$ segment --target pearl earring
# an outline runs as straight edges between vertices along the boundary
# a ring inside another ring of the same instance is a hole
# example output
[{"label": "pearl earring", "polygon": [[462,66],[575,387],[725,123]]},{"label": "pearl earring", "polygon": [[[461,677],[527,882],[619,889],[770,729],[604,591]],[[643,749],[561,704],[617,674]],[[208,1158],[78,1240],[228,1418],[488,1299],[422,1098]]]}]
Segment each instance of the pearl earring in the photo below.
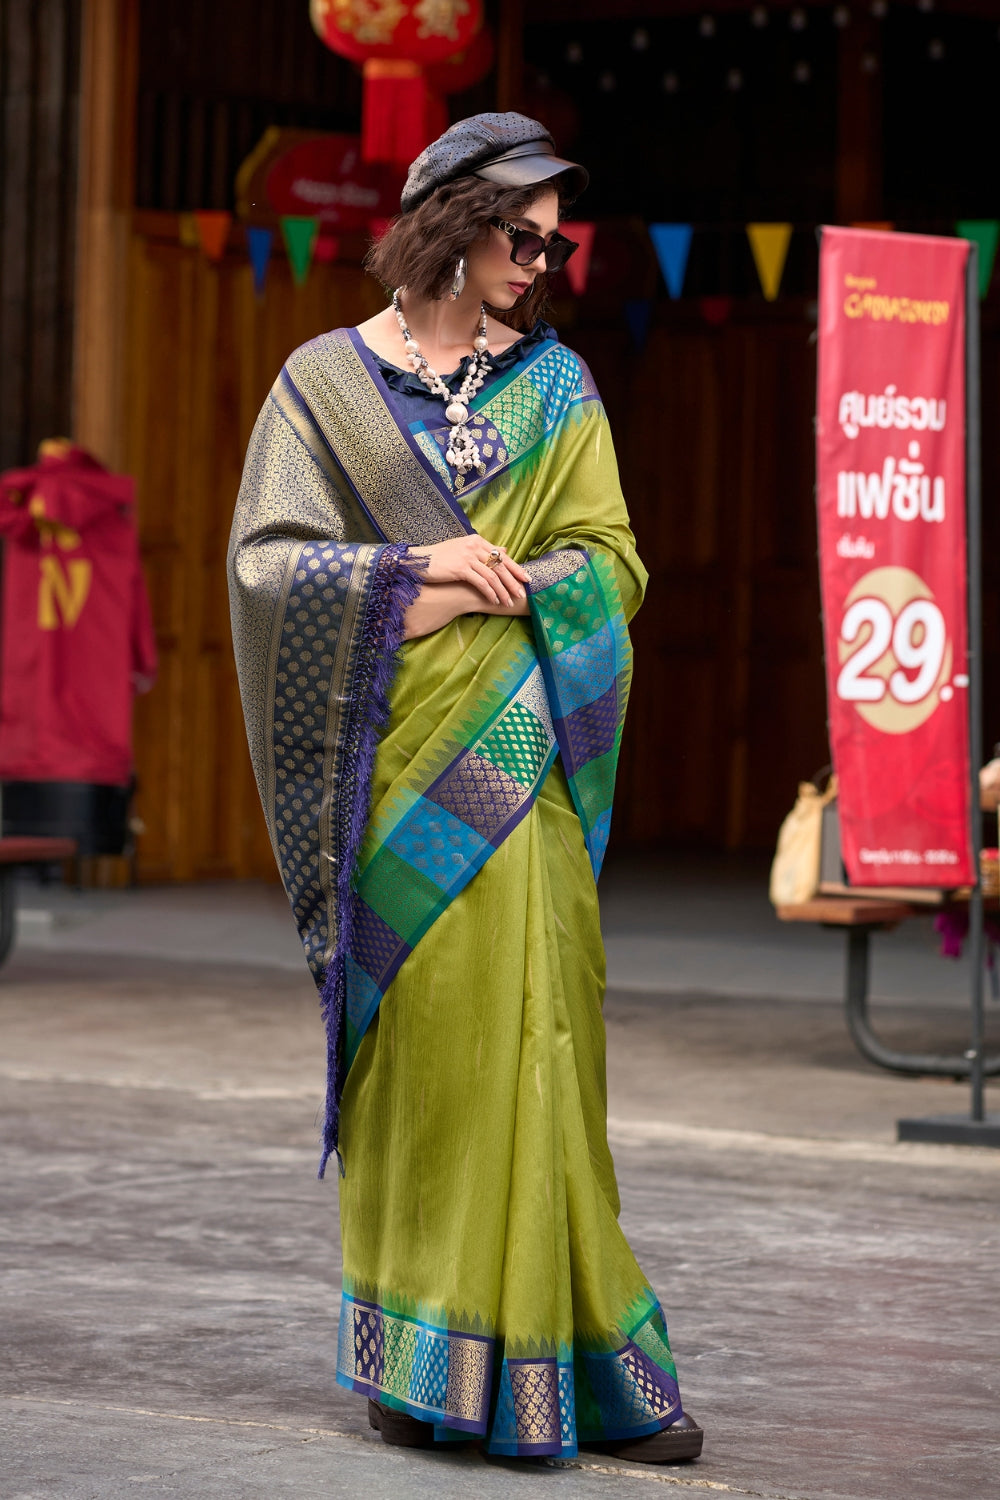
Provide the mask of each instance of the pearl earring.
[{"label": "pearl earring", "polygon": [[467,261],[465,255],[461,255],[457,262],[450,290],[450,296],[452,300],[457,300],[461,295],[465,287],[467,276]]}]

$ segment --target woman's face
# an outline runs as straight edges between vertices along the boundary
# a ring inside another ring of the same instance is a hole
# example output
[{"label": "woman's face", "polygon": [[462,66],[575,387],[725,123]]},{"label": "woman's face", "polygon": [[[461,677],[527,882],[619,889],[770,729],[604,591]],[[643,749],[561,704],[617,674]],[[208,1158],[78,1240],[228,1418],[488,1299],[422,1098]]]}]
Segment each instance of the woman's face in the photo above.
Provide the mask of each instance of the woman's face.
[{"label": "woman's face", "polygon": [[[467,254],[468,266],[466,294],[476,303],[483,301],[496,308],[504,310],[514,306],[530,289],[536,276],[544,271],[545,263],[543,254],[527,266],[516,265],[511,259],[512,240],[506,232],[490,224],[485,237],[473,243]],[[521,215],[511,216],[506,221],[547,238],[558,230],[558,198],[555,190],[547,190],[530,204]]]}]

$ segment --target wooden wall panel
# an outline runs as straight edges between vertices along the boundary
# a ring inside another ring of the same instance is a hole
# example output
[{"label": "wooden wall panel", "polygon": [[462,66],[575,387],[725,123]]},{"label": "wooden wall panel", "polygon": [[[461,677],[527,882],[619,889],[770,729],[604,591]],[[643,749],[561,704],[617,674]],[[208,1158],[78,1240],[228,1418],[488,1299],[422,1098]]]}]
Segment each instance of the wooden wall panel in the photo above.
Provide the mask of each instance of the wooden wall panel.
[{"label": "wooden wall panel", "polygon": [[0,6],[0,469],[32,461],[41,438],[70,432],[73,346],[73,301],[79,95],[81,0],[24,1]]},{"label": "wooden wall panel", "polygon": [[274,864],[246,747],[230,640],[225,554],[246,443],[261,405],[284,359],[298,344],[331,326],[364,318],[380,303],[376,287],[364,285],[356,268],[315,265],[304,288],[294,289],[287,262],[276,256],[265,299],[256,298],[245,253],[235,251],[217,265],[180,245],[176,215],[136,214],[130,265],[130,319],[125,412],[126,466],[136,478],[142,543],[161,656],[161,680],[138,705],[136,719],[137,807],[146,829],[138,850],[141,879],[273,878]]},{"label": "wooden wall panel", "polygon": [[798,782],[826,760],[825,706],[816,557],[812,438],[815,352],[804,303],[788,303],[779,311],[750,308],[720,328],[710,329],[683,307],[667,308],[640,355],[630,348],[618,329],[579,325],[568,338],[587,358],[608,405],[639,551],[652,576],[647,601],[633,625],[636,664],[632,703],[622,751],[622,781],[613,839],[619,848],[693,842],[731,848],[770,846]]}]

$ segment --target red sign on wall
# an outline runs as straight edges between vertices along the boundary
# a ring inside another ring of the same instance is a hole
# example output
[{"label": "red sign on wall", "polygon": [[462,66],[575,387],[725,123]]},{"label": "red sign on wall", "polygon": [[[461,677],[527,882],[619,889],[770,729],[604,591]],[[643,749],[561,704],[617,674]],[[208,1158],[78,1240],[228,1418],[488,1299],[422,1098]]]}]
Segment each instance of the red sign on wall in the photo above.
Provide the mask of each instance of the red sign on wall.
[{"label": "red sign on wall", "polygon": [[323,229],[343,233],[366,229],[373,218],[385,218],[397,212],[404,174],[398,168],[362,161],[359,136],[269,127],[239,170],[236,182],[237,210],[241,217],[254,224],[270,224],[284,215],[315,217]]},{"label": "red sign on wall", "polygon": [[969,777],[965,459],[965,279],[968,245],[965,240],[824,228],[821,247],[817,443],[819,536],[831,750],[838,779],[842,854],[851,884],[953,887],[974,882],[969,817]]}]

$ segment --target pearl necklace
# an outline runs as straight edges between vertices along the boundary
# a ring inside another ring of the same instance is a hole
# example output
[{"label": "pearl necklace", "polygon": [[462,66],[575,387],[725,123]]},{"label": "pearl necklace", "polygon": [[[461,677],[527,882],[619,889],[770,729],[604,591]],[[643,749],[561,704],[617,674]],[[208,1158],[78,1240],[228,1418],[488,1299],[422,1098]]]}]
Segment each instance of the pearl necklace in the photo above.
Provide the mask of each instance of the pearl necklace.
[{"label": "pearl necklace", "polygon": [[403,339],[407,357],[417,376],[430,391],[446,400],[445,415],[452,426],[445,458],[461,477],[474,467],[482,477],[486,472],[486,465],[482,462],[478,446],[468,427],[468,403],[482,386],[490,368],[486,330],[487,324],[485,306],[481,304],[479,325],[468,370],[458,390],[453,392],[426,360],[406,323],[400,301],[401,287],[393,292],[392,304]]}]

